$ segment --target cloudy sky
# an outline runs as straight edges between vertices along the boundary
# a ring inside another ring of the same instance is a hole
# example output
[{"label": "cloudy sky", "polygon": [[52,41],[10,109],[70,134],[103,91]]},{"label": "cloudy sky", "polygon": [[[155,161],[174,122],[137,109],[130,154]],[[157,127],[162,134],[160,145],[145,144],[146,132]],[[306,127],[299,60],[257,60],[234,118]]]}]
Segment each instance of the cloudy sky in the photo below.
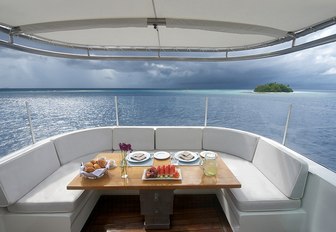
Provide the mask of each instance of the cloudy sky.
[{"label": "cloudy sky", "polygon": [[[248,61],[213,63],[186,62],[106,61],[94,61],[74,60],[39,56],[0,47],[0,88],[203,88],[232,89],[252,89],[257,85],[272,82],[277,82],[290,85],[293,89],[329,89],[336,90],[336,42],[316,48],[279,57]],[[322,33],[336,33],[335,27]]]}]

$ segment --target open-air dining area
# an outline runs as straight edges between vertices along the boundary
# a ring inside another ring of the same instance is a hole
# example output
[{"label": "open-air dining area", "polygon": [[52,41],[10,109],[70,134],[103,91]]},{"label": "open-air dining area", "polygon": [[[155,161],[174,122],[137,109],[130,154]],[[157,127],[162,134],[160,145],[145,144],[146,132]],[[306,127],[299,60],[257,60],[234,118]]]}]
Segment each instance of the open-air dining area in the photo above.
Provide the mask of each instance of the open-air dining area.
[{"label": "open-air dining area", "polygon": [[[240,183],[221,159],[216,159],[216,163],[217,173],[211,177],[204,174],[206,167],[199,162],[207,162],[205,155],[192,152],[185,151],[181,152],[172,153],[173,155],[162,156],[163,152],[157,152],[152,155],[146,152],[136,152],[130,153],[127,157],[127,169],[128,176],[124,178],[121,175],[123,166],[117,165],[123,163],[121,152],[110,152],[97,154],[96,160],[102,158],[113,162],[116,166],[112,166],[105,174],[94,180],[78,175],[68,184],[67,188],[71,190],[81,189],[90,190],[139,190],[141,213],[144,217],[145,221],[145,228],[150,229],[170,229],[170,217],[174,212],[173,206],[174,198],[174,190],[183,189],[209,189],[232,188],[241,188]],[[175,164],[171,166],[171,162],[174,161],[171,156],[178,158],[178,155],[182,156],[187,153],[194,157],[189,160],[179,161],[176,166],[180,176],[175,178],[167,172],[160,177],[146,177],[146,171],[152,167],[162,167],[170,169],[175,168]],[[135,160],[132,163],[132,155],[139,155],[140,153],[145,156],[148,154],[147,158],[140,160]]]},{"label": "open-air dining area", "polygon": [[[286,224],[285,231],[299,231],[304,224],[305,212],[301,206],[308,176],[308,165],[299,154],[271,140],[259,135],[239,130],[220,127],[151,127],[147,126],[125,127],[116,126],[85,129],[55,136],[35,144],[32,148],[20,151],[1,163],[1,169],[11,173],[20,189],[13,189],[12,181],[0,174],[3,195],[0,199],[7,207],[9,212],[4,215],[11,232],[29,228],[22,231],[36,231],[46,224],[51,231],[148,231],[153,230],[184,231],[189,228],[219,231],[282,231]],[[131,149],[121,149],[120,143],[131,144]],[[13,223],[18,217],[26,219],[24,224]],[[24,180],[17,170],[18,168],[26,170]],[[40,166],[35,170],[33,163]],[[28,158],[31,165],[27,167]]]}]

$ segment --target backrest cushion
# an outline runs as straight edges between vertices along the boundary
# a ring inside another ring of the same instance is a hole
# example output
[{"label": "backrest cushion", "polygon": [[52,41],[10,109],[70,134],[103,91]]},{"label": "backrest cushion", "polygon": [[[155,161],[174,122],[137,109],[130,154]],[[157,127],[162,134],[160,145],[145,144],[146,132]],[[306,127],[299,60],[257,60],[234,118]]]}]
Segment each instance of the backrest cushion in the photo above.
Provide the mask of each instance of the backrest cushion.
[{"label": "backrest cushion", "polygon": [[261,138],[259,141],[253,161],[253,163],[275,186],[284,194],[288,197],[294,199],[298,199],[302,198],[308,174],[308,164],[297,156],[295,154],[293,151],[275,142],[265,138]]},{"label": "backrest cushion", "polygon": [[133,150],[154,150],[154,128],[152,127],[116,127],[113,131],[113,149],[116,150],[120,150],[119,145],[119,143],[124,143],[131,144]]},{"label": "backrest cushion", "polygon": [[94,153],[108,150],[112,152],[112,128],[106,127],[97,128],[81,130],[57,137],[53,139],[60,161],[62,165],[67,163],[82,156]]},{"label": "backrest cushion", "polygon": [[42,141],[32,146],[31,148],[19,151],[9,157],[3,157],[0,161],[0,206],[5,207],[15,202],[31,190],[42,181],[60,167],[60,164],[53,143],[49,141]]},{"label": "backrest cushion", "polygon": [[203,150],[212,150],[221,152],[237,156],[244,159],[248,161],[252,161],[256,147],[258,142],[259,136],[248,132],[233,129],[223,128],[210,127],[206,127],[203,131]]},{"label": "backrest cushion", "polygon": [[160,127],[156,129],[156,149],[159,150],[171,149],[178,150],[202,150],[202,128],[192,127]]}]

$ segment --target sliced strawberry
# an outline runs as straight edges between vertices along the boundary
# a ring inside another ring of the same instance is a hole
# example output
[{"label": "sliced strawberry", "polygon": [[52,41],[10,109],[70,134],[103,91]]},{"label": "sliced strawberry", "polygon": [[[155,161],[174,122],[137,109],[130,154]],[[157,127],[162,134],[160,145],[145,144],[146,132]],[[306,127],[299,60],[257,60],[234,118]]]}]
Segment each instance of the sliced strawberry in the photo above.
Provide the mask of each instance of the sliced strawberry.
[{"label": "sliced strawberry", "polygon": [[150,169],[150,168],[146,170],[146,178],[151,178],[151,173],[152,173]]},{"label": "sliced strawberry", "polygon": [[178,171],[175,171],[173,175],[173,178],[179,178],[180,175]]}]

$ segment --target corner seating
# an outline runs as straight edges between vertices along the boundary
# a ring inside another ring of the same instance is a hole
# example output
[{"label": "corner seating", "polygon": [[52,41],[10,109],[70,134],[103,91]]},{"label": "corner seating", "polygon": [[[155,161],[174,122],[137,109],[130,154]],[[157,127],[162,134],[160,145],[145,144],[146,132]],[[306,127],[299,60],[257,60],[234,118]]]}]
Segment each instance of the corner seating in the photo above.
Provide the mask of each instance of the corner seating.
[{"label": "corner seating", "polygon": [[208,150],[214,150],[220,152],[222,158],[241,183],[243,188],[235,189],[223,189],[216,194],[222,205],[222,207],[234,231],[244,232],[291,231],[302,231],[305,217],[305,211],[300,208],[308,173],[308,164],[302,160],[291,150],[269,139],[246,132],[231,129],[221,128],[205,128],[203,131],[203,149]]},{"label": "corner seating", "polygon": [[94,191],[72,190],[67,190],[66,185],[78,174],[80,162],[92,159],[98,152],[106,150],[112,150],[112,128],[99,128],[95,129],[82,130],[54,137],[50,139],[44,140],[31,146],[27,149],[20,150],[0,160],[0,207],[7,207],[2,210],[6,232],[19,231],[31,232],[36,231],[64,232],[79,231],[85,223],[99,197],[98,193]]},{"label": "corner seating", "polygon": [[[299,231],[300,224],[304,219],[305,212],[300,207],[301,199],[303,194],[308,171],[307,164],[296,157],[294,152],[272,141],[254,134],[233,129],[210,127],[104,127],[77,131],[42,141],[26,149],[16,152],[0,160],[0,222],[2,216],[5,223],[6,232],[13,231],[80,231],[101,193],[96,191],[66,190],[66,186],[74,176],[78,174],[79,163],[91,159],[99,152],[109,150],[119,150],[119,142],[130,142],[135,150],[193,150],[198,151],[203,149],[217,151],[242,184],[242,189],[229,189],[216,191],[217,196],[223,208],[234,231]],[[25,170],[24,175],[20,172],[15,170]],[[192,193],[199,193],[197,189]]]}]

